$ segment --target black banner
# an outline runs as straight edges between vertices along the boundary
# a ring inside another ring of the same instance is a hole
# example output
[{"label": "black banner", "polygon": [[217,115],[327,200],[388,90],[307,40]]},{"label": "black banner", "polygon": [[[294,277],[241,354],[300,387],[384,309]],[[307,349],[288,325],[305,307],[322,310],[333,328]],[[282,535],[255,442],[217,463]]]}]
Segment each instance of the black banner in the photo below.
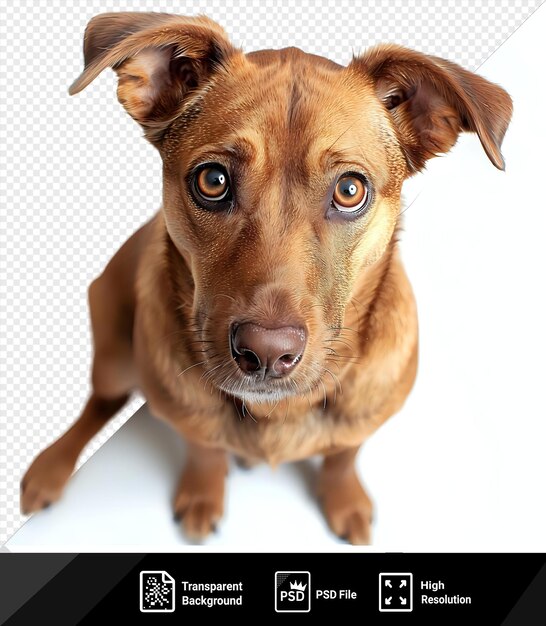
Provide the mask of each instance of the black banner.
[{"label": "black banner", "polygon": [[45,618],[55,624],[96,624],[120,614],[128,623],[149,624],[158,619],[171,623],[186,619],[258,617],[281,622],[290,614],[299,616],[289,619],[300,621],[355,616],[366,624],[424,624],[461,623],[476,618],[480,624],[511,626],[546,626],[546,556],[537,554],[424,554],[332,553],[318,554],[192,553],[171,554],[0,554],[0,623],[12,626],[34,624]]}]

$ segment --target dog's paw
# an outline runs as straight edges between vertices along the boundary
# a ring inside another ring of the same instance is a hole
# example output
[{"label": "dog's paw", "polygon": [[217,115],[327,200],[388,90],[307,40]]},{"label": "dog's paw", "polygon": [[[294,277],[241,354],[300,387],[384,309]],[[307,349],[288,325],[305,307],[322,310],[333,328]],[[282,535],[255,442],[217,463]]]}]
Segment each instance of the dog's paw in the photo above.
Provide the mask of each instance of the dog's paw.
[{"label": "dog's paw", "polygon": [[183,474],[174,503],[174,515],[176,521],[181,521],[186,536],[193,540],[201,540],[211,533],[216,531],[216,527],[223,514],[224,488],[225,475],[212,472],[199,473],[186,469]]},{"label": "dog's paw", "polygon": [[370,543],[372,518],[372,504],[355,473],[338,482],[322,484],[319,493],[324,513],[332,531],[341,538],[355,545],[366,545]]},{"label": "dog's paw", "polygon": [[39,454],[28,469],[21,482],[21,512],[26,515],[48,507],[51,504],[59,499],[74,469],[74,461],[67,459],[53,446]]}]

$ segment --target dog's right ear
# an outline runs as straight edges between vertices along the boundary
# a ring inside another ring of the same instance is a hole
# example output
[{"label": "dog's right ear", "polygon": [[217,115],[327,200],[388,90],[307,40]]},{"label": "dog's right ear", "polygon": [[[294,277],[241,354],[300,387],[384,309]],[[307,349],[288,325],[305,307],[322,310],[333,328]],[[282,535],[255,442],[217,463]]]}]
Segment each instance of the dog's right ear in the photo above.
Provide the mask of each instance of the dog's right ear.
[{"label": "dog's right ear", "polygon": [[233,55],[243,53],[230,43],[222,27],[206,16],[188,17],[159,13],[143,13],[122,12],[101,14],[91,20],[86,29],[84,39],[84,71],[69,88],[70,95],[78,93],[94,80],[106,67],[113,67],[119,78],[117,91],[118,99],[130,115],[144,127],[146,137],[154,144],[159,143],[167,126],[176,116],[181,103],[191,90],[200,87],[215,72],[224,67]]}]

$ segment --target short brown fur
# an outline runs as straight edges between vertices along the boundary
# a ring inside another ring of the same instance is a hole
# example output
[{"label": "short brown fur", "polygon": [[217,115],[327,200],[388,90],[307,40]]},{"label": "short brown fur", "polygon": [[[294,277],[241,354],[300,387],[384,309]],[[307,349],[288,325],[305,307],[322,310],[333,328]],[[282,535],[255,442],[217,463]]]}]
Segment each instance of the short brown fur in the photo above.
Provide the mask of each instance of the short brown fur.
[{"label": "short brown fur", "polygon": [[[162,155],[164,202],[156,216],[127,241],[88,290],[94,339],[93,393],[81,417],[67,433],[37,457],[22,481],[22,509],[32,512],[59,498],[82,448],[138,387],[144,393],[152,413],[175,428],[188,441],[188,460],[173,505],[189,536],[202,537],[212,530],[222,514],[227,453],[233,453],[251,464],[260,461],[276,464],[322,454],[326,458],[319,479],[319,494],[332,531],[356,544],[370,539],[371,504],[357,477],[353,462],[360,445],[404,403],[416,375],[418,338],[416,309],[410,285],[399,258],[397,239],[402,182],[435,155],[450,149],[461,131],[475,131],[494,166],[504,168],[500,147],[511,115],[511,101],[505,90],[447,61],[392,45],[378,46],[356,58],[346,67],[295,48],[244,53],[230,43],[221,27],[203,15],[195,18],[158,14],[121,13],[100,15],[91,21],[85,33],[85,70],[70,89],[76,94],[107,67],[114,67],[119,77],[118,98]],[[267,328],[299,325],[307,330],[307,343],[301,362],[289,376],[272,382],[267,392],[243,377],[230,353],[229,328],[233,321],[251,322]],[[210,212],[197,205],[188,188],[191,168],[202,161],[220,162],[231,172],[237,205],[230,211]],[[351,220],[331,210],[330,201],[336,178],[347,170],[358,170],[369,180],[372,200],[366,213]]]}]

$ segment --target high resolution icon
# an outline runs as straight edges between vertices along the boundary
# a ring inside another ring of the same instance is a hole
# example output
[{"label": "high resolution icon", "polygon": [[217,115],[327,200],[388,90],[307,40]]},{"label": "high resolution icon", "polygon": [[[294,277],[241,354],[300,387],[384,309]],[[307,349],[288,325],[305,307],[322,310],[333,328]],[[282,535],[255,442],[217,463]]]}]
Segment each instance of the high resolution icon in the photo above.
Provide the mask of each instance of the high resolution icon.
[{"label": "high resolution icon", "polygon": [[413,577],[412,573],[379,573],[379,612],[411,612],[413,607],[413,594],[412,583]]}]

